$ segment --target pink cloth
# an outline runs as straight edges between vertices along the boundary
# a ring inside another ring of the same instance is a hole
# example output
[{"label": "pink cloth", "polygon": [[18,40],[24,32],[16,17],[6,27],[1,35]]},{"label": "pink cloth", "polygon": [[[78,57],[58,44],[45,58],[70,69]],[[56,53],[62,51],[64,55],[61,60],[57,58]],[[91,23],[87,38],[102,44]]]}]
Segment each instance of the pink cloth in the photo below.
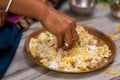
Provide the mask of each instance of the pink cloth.
[{"label": "pink cloth", "polygon": [[14,23],[22,17],[23,16],[19,16],[14,14],[9,13],[6,18],[6,21]]}]

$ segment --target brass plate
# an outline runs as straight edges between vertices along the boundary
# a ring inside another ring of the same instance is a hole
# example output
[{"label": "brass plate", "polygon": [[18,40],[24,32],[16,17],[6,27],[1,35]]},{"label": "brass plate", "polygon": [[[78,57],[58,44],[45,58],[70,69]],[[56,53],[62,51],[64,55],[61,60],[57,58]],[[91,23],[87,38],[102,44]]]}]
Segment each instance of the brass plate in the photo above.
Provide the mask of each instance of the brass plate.
[{"label": "brass plate", "polygon": [[103,62],[98,63],[100,64],[98,68],[90,70],[90,71],[75,72],[70,72],[60,71],[52,69],[49,68],[45,66],[41,63],[39,61],[37,58],[33,58],[29,49],[29,43],[31,38],[37,38],[38,35],[42,32],[47,31],[43,28],[37,29],[30,34],[27,38],[25,43],[25,47],[24,45],[26,53],[30,59],[36,63],[40,66],[42,66],[48,69],[59,72],[68,73],[83,73],[90,72],[101,69],[102,68],[103,68],[113,62],[114,59],[116,54],[116,47],[114,43],[107,35],[100,31],[94,28],[83,25],[82,25],[84,28],[86,30],[91,34],[97,37],[97,40],[101,40],[97,42],[99,43],[96,45],[100,46],[99,45],[107,44],[108,45],[110,50],[111,50],[112,54],[108,60],[108,62],[107,63]]}]

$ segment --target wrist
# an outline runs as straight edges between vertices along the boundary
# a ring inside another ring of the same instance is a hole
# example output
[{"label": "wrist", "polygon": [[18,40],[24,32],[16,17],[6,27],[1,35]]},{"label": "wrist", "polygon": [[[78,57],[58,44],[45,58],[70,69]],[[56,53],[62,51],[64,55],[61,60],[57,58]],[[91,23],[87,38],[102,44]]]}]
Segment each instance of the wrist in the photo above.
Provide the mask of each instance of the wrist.
[{"label": "wrist", "polygon": [[40,0],[36,0],[38,1],[38,5],[37,3],[34,13],[33,11],[33,17],[42,22],[43,21],[46,19],[49,14],[49,7],[44,3]]},{"label": "wrist", "polygon": [[2,1],[2,0],[0,2],[0,8],[1,10],[5,10],[7,5],[9,1],[10,0],[6,0]]}]

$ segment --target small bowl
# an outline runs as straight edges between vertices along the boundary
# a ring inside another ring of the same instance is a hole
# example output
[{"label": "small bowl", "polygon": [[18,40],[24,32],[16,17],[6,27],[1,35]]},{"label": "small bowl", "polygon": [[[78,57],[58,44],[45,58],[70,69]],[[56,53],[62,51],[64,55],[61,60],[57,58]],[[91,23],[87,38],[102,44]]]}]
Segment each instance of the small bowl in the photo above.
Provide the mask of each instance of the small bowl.
[{"label": "small bowl", "polygon": [[120,1],[118,1],[110,3],[111,13],[113,16],[120,19]]},{"label": "small bowl", "polygon": [[94,0],[69,0],[69,4],[72,11],[78,15],[84,16],[91,15],[92,14],[94,9],[96,5],[96,2],[98,1]]}]

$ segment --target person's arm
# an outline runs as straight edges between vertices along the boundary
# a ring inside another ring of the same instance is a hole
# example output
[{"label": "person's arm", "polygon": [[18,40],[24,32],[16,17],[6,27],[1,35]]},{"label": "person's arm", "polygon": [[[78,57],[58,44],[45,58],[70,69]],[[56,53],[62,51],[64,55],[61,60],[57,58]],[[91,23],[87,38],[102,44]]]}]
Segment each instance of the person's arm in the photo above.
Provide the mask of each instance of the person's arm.
[{"label": "person's arm", "polygon": [[[17,14],[26,16],[35,18],[40,21],[41,21],[41,22],[48,31],[49,31],[57,37],[58,46],[59,48],[63,47],[64,43],[64,38],[69,45],[68,48],[70,48],[75,44],[79,37],[78,37],[76,29],[75,30],[76,24],[75,19],[64,14],[63,13],[56,10],[51,7],[50,7],[45,4],[40,1],[42,0],[13,0],[13,1],[9,10],[9,12],[11,12]],[[8,4],[8,0],[0,0],[0,9],[5,9],[7,4]]]},{"label": "person's arm", "polygon": [[[38,17],[38,13],[39,14],[39,18],[42,20],[45,16],[46,14],[47,16],[47,7],[46,9],[47,6],[40,1],[42,0],[13,0],[13,1],[10,7],[9,12],[20,15],[22,15],[30,17],[36,17],[34,18]],[[7,5],[9,0],[0,0],[0,9],[6,10],[5,9]]]}]

